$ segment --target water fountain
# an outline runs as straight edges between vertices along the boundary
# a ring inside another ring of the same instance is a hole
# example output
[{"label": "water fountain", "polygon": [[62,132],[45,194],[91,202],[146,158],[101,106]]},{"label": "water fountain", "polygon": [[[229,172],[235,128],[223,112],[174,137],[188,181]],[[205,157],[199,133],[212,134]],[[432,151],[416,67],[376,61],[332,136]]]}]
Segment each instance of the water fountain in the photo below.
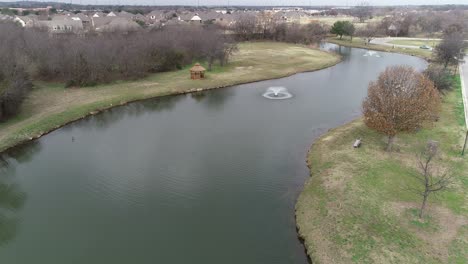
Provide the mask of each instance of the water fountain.
[{"label": "water fountain", "polygon": [[371,50],[367,51],[366,51],[363,56],[368,57],[381,57],[381,56],[378,52],[374,51],[369,51]]},{"label": "water fountain", "polygon": [[266,98],[271,99],[287,99],[292,97],[292,94],[288,92],[288,90],[284,87],[269,87],[265,93],[262,95]]}]

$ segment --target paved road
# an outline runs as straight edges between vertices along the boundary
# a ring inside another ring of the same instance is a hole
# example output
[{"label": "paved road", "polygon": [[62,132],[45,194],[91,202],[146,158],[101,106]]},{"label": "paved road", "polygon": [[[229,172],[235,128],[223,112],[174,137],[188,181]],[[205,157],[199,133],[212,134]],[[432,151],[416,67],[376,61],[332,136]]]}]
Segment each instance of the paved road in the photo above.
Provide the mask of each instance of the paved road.
[{"label": "paved road", "polygon": [[371,43],[374,44],[382,45],[399,47],[404,48],[417,49],[421,48],[418,46],[406,45],[402,45],[390,43],[389,42],[393,40],[438,40],[442,40],[440,39],[420,38],[416,38],[398,37],[387,37],[383,38],[377,38],[372,40]]},{"label": "paved road", "polygon": [[465,113],[465,122],[467,126],[467,130],[468,128],[468,56],[465,56],[464,59],[465,62],[462,65],[461,63],[459,68],[461,77],[462,89],[463,98]]}]

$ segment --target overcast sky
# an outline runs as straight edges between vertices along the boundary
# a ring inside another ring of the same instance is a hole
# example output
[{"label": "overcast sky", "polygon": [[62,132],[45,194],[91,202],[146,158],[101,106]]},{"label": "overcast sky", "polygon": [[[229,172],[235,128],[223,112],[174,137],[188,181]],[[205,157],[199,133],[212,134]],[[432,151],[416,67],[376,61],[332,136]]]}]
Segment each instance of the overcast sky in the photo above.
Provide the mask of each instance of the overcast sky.
[{"label": "overcast sky", "polygon": [[[124,4],[147,5],[197,5],[198,3],[201,5],[227,5],[229,1],[229,5],[279,5],[335,5],[340,5],[344,6],[349,5],[355,5],[358,3],[362,2],[362,0],[62,0],[64,1],[56,0],[58,2],[65,2],[69,3],[72,2],[78,4]],[[372,5],[420,5],[443,4],[468,4],[468,0],[367,0]],[[0,2],[11,2],[11,0],[0,0]],[[48,0],[35,0],[44,2]]]}]

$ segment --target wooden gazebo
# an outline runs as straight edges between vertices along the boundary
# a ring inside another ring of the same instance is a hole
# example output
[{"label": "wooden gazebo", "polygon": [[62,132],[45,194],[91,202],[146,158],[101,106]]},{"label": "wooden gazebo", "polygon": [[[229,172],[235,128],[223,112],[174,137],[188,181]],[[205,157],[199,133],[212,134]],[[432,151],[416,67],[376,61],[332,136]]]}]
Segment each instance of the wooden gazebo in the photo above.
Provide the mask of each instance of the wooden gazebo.
[{"label": "wooden gazebo", "polygon": [[197,63],[190,69],[191,79],[195,80],[198,79],[204,79],[205,77],[205,71],[207,70],[198,63]]}]

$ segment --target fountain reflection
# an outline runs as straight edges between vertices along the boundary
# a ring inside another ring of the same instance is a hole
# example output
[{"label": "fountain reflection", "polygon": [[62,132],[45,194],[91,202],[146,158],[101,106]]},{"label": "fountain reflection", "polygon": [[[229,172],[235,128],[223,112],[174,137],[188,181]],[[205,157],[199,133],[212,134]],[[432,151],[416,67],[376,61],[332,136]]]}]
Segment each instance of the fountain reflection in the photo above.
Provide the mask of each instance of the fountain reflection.
[{"label": "fountain reflection", "polygon": [[381,56],[378,52],[369,50],[370,51],[366,51],[363,56],[368,57],[381,57]]}]

